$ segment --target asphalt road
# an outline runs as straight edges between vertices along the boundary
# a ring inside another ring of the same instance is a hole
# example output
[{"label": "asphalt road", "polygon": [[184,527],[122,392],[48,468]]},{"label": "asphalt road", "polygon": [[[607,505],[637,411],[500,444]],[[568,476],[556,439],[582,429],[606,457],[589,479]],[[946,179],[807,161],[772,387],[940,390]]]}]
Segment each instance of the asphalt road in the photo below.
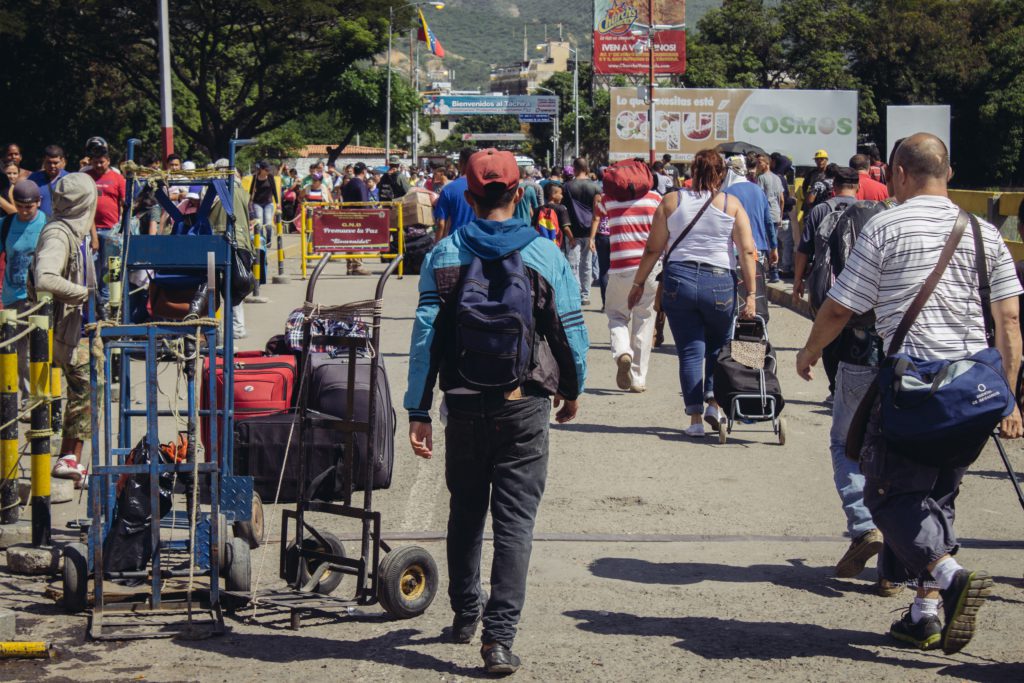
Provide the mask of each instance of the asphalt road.
[{"label": "asphalt road", "polygon": [[[872,591],[873,569],[854,580],[836,580],[831,569],[848,544],[827,450],[829,415],[823,378],[805,384],[793,372],[794,353],[808,332],[808,320],[773,305],[770,327],[787,404],[788,442],[780,447],[766,425],[739,425],[724,447],[709,438],[699,442],[681,435],[685,424],[672,342],[655,352],[646,394],[627,394],[616,389],[605,316],[594,306],[585,314],[592,342],[587,388],[577,421],[552,428],[548,485],[539,516],[526,605],[515,649],[525,661],[515,681],[762,680],[1024,680],[1024,535],[1024,516],[994,449],[987,449],[965,480],[958,506],[963,565],[987,569],[997,579],[993,595],[979,616],[980,632],[965,652],[955,656],[906,650],[884,636],[889,625],[912,599],[909,590],[897,598],[877,598]],[[448,622],[443,535],[448,511],[441,456],[427,462],[413,457],[405,437],[407,423],[400,410],[394,485],[374,498],[386,530],[403,538],[396,545],[418,542],[432,553],[443,575],[438,597],[423,617],[392,622],[375,606],[329,619],[309,617],[300,631],[289,631],[287,614],[264,609],[226,618],[229,633],[217,638],[95,643],[85,639],[86,617],[68,615],[44,593],[47,581],[0,574],[0,607],[18,611],[20,640],[51,640],[58,656],[48,662],[0,661],[0,680],[155,681],[465,680],[480,677],[478,645],[447,644],[441,634]],[[407,355],[418,277],[391,280],[385,294],[383,352],[397,406],[406,387]],[[304,281],[264,289],[271,303],[247,305],[249,333],[241,348],[260,348],[267,337],[281,332],[288,312],[303,301]],[[344,265],[332,263],[314,298],[326,304],[367,298],[375,280],[343,276]],[[279,545],[273,542],[254,554],[255,567],[266,550],[260,586],[281,587],[276,573]],[[321,528],[351,538],[357,528],[333,518],[319,518]],[[58,525],[84,514],[84,506],[73,503],[54,507]],[[271,539],[277,536],[279,508],[267,505]],[[1016,467],[1024,471],[1024,450],[1016,443],[1009,446]],[[58,528],[57,540],[72,539],[71,533]],[[436,449],[443,453],[443,438],[437,433]]]}]

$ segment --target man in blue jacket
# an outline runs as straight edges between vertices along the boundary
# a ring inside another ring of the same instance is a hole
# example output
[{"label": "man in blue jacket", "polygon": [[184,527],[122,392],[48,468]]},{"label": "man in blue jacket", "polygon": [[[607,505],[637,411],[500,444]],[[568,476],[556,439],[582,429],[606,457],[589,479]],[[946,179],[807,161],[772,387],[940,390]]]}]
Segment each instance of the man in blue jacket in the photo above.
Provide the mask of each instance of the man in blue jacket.
[{"label": "man in blue jacket", "polygon": [[[447,544],[450,601],[454,614],[451,639],[459,643],[470,643],[481,620],[483,624],[481,655],[488,673],[514,673],[521,661],[511,650],[524,600],[535,518],[544,489],[547,469],[549,417],[553,395],[559,424],[574,419],[585,378],[588,337],[580,305],[579,286],[560,250],[513,214],[522,193],[517,165],[512,153],[490,149],[475,153],[466,164],[467,199],[477,218],[443,240],[425,257],[420,276],[420,298],[412,334],[408,388],[404,402],[410,418],[410,441],[414,454],[427,459],[433,456],[431,409],[435,380],[445,394],[441,414],[446,415],[446,479],[451,496]],[[522,261],[532,298],[532,353],[524,379],[511,389],[480,391],[468,387],[456,349],[459,345],[455,311],[467,271],[476,258],[489,264],[517,254]],[[489,599],[481,584],[480,567],[483,534],[489,503],[493,523],[494,548]]]}]

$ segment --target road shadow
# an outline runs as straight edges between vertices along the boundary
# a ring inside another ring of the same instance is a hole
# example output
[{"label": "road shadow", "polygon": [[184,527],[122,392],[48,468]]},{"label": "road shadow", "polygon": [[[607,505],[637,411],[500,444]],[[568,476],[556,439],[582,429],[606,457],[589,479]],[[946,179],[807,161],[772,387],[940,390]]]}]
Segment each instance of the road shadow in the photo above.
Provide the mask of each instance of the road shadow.
[{"label": "road shadow", "polygon": [[343,640],[279,632],[269,633],[233,633],[221,638],[194,641],[176,640],[169,641],[182,649],[219,654],[230,658],[249,659],[270,663],[283,664],[323,659],[366,661],[398,666],[408,670],[422,671],[476,678],[489,678],[481,668],[468,668],[418,651],[413,647],[444,642],[441,636],[415,639],[422,632],[409,628],[404,628],[361,640]]},{"label": "road shadow", "polygon": [[647,617],[624,613],[613,613],[590,610],[564,611],[565,616],[578,620],[577,629],[603,635],[666,637],[679,639],[673,645],[709,660],[726,660],[745,659],[766,661],[802,658],[833,657],[853,661],[893,664],[902,668],[933,669],[938,663],[881,654],[872,648],[892,644],[884,634],[826,627],[807,623],[762,621],[756,622],[710,617],[685,616],[681,617]]},{"label": "road shadow", "polygon": [[954,677],[961,680],[974,681],[979,683],[1000,682],[1017,680],[1018,681],[1024,680],[1024,663],[1011,663],[993,662],[989,663],[971,662],[944,667],[936,672],[938,675]]},{"label": "road shadow", "polygon": [[[786,564],[758,564],[744,567],[711,563],[658,563],[635,558],[616,558],[609,557],[596,559],[589,566],[591,573],[597,577],[657,585],[690,585],[708,581],[740,583],[744,584],[767,583],[828,598],[837,598],[849,593],[873,593],[872,583],[857,583],[839,580],[833,576],[834,567],[811,567],[802,559],[788,559]],[[874,579],[873,570],[868,569],[861,575],[870,581]]]},{"label": "road shadow", "polygon": [[[642,436],[649,436],[653,435],[663,440],[696,445],[705,445],[719,447],[726,447],[730,445],[747,446],[755,445],[760,446],[766,445],[766,440],[750,440],[737,437],[735,431],[729,435],[727,446],[720,446],[717,441],[717,435],[709,433],[703,440],[686,436],[683,430],[652,426],[636,426],[599,424],[568,423],[560,425],[552,425],[560,431],[571,431],[589,434],[596,433]],[[771,430],[752,433],[763,434],[769,445],[775,437]]]}]

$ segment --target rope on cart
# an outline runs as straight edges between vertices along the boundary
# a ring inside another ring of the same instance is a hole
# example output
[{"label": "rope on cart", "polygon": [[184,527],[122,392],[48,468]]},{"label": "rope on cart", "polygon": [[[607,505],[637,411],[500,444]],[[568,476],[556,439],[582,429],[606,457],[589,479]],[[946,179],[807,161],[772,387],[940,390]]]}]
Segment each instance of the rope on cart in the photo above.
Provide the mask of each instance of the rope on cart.
[{"label": "rope on cart", "polygon": [[[273,503],[275,507],[279,504],[279,500],[290,451],[296,422],[299,418],[297,413],[290,426],[283,459],[281,466]],[[253,607],[252,618],[255,619],[258,602],[258,590],[268,552],[264,549],[260,556],[260,560],[252,587],[250,601]],[[307,373],[306,370],[308,355],[303,364],[298,391],[298,395],[301,399]],[[279,523],[284,524],[283,517]]]}]

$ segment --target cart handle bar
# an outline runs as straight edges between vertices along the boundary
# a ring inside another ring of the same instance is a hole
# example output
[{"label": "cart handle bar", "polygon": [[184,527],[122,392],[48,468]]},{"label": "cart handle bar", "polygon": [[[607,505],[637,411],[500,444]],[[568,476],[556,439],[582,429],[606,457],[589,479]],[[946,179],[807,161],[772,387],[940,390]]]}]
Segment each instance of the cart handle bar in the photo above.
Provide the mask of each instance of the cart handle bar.
[{"label": "cart handle bar", "polygon": [[[332,261],[328,258],[322,258],[314,269],[310,277],[306,292],[305,299],[306,303],[315,301],[314,297],[315,289],[319,277],[324,268]],[[403,259],[401,254],[389,262],[388,266],[384,272],[380,277],[376,286],[375,299],[379,301],[383,296],[383,291],[386,283],[389,278]]]}]

